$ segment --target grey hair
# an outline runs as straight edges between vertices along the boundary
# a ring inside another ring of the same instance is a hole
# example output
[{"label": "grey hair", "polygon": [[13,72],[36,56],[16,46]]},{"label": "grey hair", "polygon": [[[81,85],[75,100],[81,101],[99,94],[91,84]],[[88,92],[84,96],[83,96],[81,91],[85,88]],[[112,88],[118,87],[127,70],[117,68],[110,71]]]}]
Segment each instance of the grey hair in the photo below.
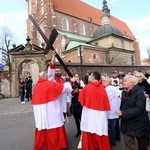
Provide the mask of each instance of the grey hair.
[{"label": "grey hair", "polygon": [[126,79],[128,79],[132,84],[133,86],[138,84],[138,79],[133,75],[127,75],[123,78]]},{"label": "grey hair", "polygon": [[108,76],[104,76],[103,75],[102,80],[107,81],[110,85],[112,81],[110,77]]}]

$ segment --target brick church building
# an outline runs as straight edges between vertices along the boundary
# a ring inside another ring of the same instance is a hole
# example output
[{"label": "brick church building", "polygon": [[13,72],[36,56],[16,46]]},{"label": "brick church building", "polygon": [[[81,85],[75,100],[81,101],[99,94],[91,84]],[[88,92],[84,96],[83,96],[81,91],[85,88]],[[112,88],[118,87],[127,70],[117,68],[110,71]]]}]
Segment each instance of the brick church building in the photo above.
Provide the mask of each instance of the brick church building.
[{"label": "brick church building", "polygon": [[[102,6],[102,10],[93,7],[79,0],[27,0],[28,8],[28,15],[32,15],[48,39],[53,28],[57,29],[59,34],[55,42],[55,49],[60,56],[63,60],[65,62],[80,63],[81,60],[85,64],[91,63],[96,64],[129,65],[140,65],[140,52],[138,43],[134,35],[126,23],[111,15],[110,10],[108,7],[106,0],[103,0]],[[31,43],[39,47],[45,48],[46,44],[45,42],[32,23],[29,18],[27,21],[27,35],[31,38]],[[49,59],[49,57],[46,58]]]}]

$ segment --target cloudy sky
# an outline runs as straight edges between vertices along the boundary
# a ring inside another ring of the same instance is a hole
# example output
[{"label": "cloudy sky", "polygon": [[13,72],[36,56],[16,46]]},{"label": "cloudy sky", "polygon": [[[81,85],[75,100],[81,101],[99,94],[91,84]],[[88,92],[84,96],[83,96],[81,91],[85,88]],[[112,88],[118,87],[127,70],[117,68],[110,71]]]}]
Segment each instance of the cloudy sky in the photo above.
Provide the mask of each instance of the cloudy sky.
[{"label": "cloudy sky", "polygon": [[[149,8],[150,4],[150,0],[107,0],[107,3],[110,10],[111,15],[125,22],[129,27],[139,42],[140,44],[141,53],[141,57],[142,59],[148,57],[147,53],[146,52],[147,47],[150,46],[150,10]],[[0,0],[1,1],[0,8],[0,28],[3,26],[7,26],[12,32],[14,36],[14,41],[17,45],[26,43],[26,29],[27,9],[27,4],[26,0],[10,0],[8,6],[8,1],[4,0]],[[95,7],[99,9],[102,9],[102,4],[103,0],[82,0],[82,1]]]}]

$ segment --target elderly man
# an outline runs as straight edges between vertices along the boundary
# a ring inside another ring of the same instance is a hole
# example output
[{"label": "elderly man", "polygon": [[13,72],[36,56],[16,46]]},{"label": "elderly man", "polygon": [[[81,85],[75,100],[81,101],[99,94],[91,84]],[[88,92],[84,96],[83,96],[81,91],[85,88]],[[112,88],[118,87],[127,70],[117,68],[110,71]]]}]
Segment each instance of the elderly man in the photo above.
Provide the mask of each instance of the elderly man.
[{"label": "elderly man", "polygon": [[119,117],[116,113],[120,108],[121,99],[120,98],[118,94],[118,89],[117,89],[113,86],[111,84],[111,78],[110,78],[107,76],[103,77],[102,78],[102,85],[106,90],[110,104],[111,109],[108,113],[108,132],[111,146],[115,146],[116,142],[117,137],[118,138],[120,139],[120,133],[119,126],[118,124],[118,128],[116,128],[117,124],[118,122],[119,124]]},{"label": "elderly man", "polygon": [[102,86],[100,82],[101,77],[99,73],[97,72],[93,72],[89,77],[90,83],[87,85],[80,91],[79,96],[79,101],[83,107],[82,112],[81,124],[82,138],[82,150],[92,150],[96,149],[105,150],[110,150],[110,147],[108,135],[108,124],[107,113],[110,109],[109,101],[107,95],[106,91]]},{"label": "elderly man", "polygon": [[67,142],[65,130],[64,125],[64,119],[63,114],[61,110],[60,97],[60,95],[64,93],[71,92],[72,90],[71,86],[69,82],[65,83],[58,83],[50,81],[48,81],[48,77],[46,73],[44,71],[39,74],[39,79],[34,88],[33,93],[32,99],[31,104],[32,102],[33,107],[35,122],[36,129],[35,133],[34,150],[38,150],[44,148],[56,150],[58,150],[67,148]]}]

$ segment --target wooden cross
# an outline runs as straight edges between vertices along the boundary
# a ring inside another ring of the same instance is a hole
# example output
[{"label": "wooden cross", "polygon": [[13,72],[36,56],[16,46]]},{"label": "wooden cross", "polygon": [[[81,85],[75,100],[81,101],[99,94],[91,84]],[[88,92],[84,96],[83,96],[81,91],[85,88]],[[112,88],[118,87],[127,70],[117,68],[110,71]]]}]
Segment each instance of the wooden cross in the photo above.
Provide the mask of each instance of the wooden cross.
[{"label": "wooden cross", "polygon": [[[46,43],[47,45],[45,51],[46,55],[49,51],[50,50],[54,50],[53,44],[55,41],[58,35],[58,33],[56,29],[54,27],[52,30],[49,38],[49,40],[40,28],[39,26],[31,15],[29,15],[29,17],[37,30],[42,37]],[[65,64],[61,58],[58,54],[57,52],[56,55],[55,55],[60,64],[61,64],[66,72],[69,76],[69,77],[73,77],[72,73],[70,71]]]}]

